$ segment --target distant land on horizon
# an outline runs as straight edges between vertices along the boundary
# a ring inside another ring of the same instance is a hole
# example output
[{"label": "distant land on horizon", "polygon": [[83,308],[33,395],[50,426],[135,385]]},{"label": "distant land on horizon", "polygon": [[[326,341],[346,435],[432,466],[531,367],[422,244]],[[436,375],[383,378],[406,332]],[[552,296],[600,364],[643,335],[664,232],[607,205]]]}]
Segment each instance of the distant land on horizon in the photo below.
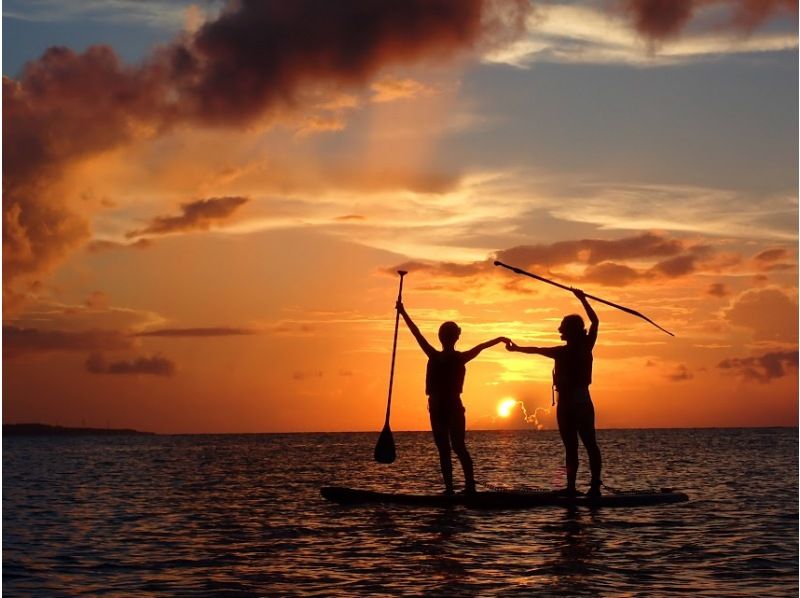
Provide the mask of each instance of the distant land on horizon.
[{"label": "distant land on horizon", "polygon": [[[143,431],[127,428],[112,428],[72,427],[39,423],[20,423],[16,424],[2,424],[3,435],[12,436],[89,436],[93,435],[112,436],[138,435],[153,436],[186,436],[207,435],[211,436],[222,435],[286,435],[309,434],[373,434],[377,435],[380,431],[370,430],[308,431],[299,431],[295,430],[285,431],[245,432],[157,432]],[[785,426],[719,426],[693,427],[605,428],[598,428],[603,431],[664,430],[695,430],[718,429],[722,430],[755,429],[798,429],[797,425]],[[559,432],[553,428],[538,430],[520,427],[512,428],[468,429],[467,432],[511,432],[528,431],[537,433],[546,432]],[[430,430],[394,430],[393,434],[414,434],[425,433],[430,434]]]},{"label": "distant land on horizon", "polygon": [[3,424],[2,429],[4,436],[38,436],[61,435],[77,436],[84,435],[156,435],[152,432],[147,432],[124,428],[119,429],[107,428],[77,427],[66,427],[55,425],[36,423],[22,423],[18,424]]}]

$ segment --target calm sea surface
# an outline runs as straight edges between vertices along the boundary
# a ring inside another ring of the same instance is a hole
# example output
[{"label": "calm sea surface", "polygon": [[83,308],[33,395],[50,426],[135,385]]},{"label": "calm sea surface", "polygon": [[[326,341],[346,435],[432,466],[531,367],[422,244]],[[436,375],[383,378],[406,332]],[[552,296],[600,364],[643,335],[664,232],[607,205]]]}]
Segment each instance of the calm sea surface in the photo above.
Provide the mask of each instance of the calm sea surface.
[{"label": "calm sea surface", "polygon": [[[605,482],[614,488],[674,487],[690,494],[689,503],[651,507],[571,511],[557,507],[501,512],[390,506],[341,507],[322,500],[318,488],[332,484],[386,490],[438,493],[441,487],[434,445],[427,433],[395,433],[399,460],[389,466],[373,463],[372,453],[377,434],[322,434],[45,438],[4,438],[3,448],[3,595],[290,595],[595,596],[798,596],[798,429],[735,429],[731,430],[601,430],[598,434],[606,465]],[[500,486],[557,487],[562,481],[562,450],[556,432],[468,432],[479,481]],[[587,482],[584,454],[580,480]]]}]

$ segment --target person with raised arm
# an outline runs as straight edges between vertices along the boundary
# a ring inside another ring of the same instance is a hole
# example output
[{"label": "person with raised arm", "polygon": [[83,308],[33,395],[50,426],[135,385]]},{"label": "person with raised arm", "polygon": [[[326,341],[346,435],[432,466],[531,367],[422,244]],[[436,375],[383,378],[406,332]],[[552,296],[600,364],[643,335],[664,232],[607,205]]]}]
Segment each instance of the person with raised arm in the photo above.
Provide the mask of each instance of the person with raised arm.
[{"label": "person with raised arm", "polygon": [[480,344],[467,351],[462,352],[455,349],[455,345],[460,336],[461,330],[455,322],[449,321],[442,324],[439,329],[438,336],[443,350],[437,350],[427,341],[406,311],[402,302],[398,300],[397,308],[415,339],[428,358],[426,373],[426,390],[431,426],[435,443],[439,454],[440,463],[446,495],[454,494],[451,455],[451,448],[461,463],[465,480],[464,493],[475,493],[475,484],[473,462],[465,443],[465,410],[461,398],[466,370],[466,363],[478,356],[483,350],[502,342],[507,344],[512,341],[504,337],[499,337]]},{"label": "person with raised arm", "polygon": [[563,318],[558,330],[565,345],[553,347],[523,347],[511,342],[506,345],[509,351],[546,356],[554,360],[553,383],[558,393],[557,418],[559,432],[566,451],[566,465],[567,487],[561,492],[568,496],[577,496],[576,481],[579,459],[579,437],[588,453],[591,475],[589,497],[600,497],[602,458],[596,438],[594,408],[589,391],[592,380],[592,351],[598,336],[599,319],[582,290],[571,289],[582,304],[591,323],[587,333],[582,316],[576,314],[568,315]]}]

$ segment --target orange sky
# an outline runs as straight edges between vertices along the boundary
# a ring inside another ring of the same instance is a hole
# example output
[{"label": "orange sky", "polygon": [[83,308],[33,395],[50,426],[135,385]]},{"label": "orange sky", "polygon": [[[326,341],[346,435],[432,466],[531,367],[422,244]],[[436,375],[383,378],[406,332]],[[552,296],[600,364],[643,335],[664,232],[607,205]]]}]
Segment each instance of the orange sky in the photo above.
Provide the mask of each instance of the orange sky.
[{"label": "orange sky", "polygon": [[[463,34],[476,38],[460,50],[445,27],[399,51],[397,39],[355,74],[294,73],[272,85],[292,85],[290,101],[230,107],[226,95],[204,105],[174,89],[186,113],[152,116],[154,96],[141,97],[124,109],[71,94],[52,83],[56,66],[124,85],[129,74],[95,56],[51,57],[3,80],[22,113],[11,111],[4,92],[4,150],[48,143],[41,163],[32,149],[4,161],[3,422],[126,427],[162,432],[254,432],[379,430],[385,411],[399,266],[410,271],[404,289],[406,308],[432,343],[442,320],[455,320],[462,326],[461,349],[503,334],[522,344],[557,345],[560,318],[581,308],[572,295],[490,265],[496,258],[638,310],[676,334],[670,337],[645,322],[602,305],[592,390],[599,427],[797,426],[797,33],[781,33],[783,14],[743,35],[694,30],[647,32],[620,14],[600,16],[594,8],[554,4],[521,31],[487,45],[466,16]],[[464,395],[468,428],[556,427],[550,405],[550,361],[541,357],[506,353],[500,344],[469,364]],[[392,416],[393,430],[427,429],[423,354],[405,328],[400,328]],[[772,111],[763,111],[756,100],[769,76],[776,81]],[[570,39],[597,46],[593,57],[566,55]],[[496,405],[510,397],[525,406],[527,423],[519,406],[499,418]],[[571,10],[580,10],[585,28],[570,27]],[[764,62],[757,71],[745,59],[756,52]],[[44,71],[50,73],[47,86],[33,86]]]}]

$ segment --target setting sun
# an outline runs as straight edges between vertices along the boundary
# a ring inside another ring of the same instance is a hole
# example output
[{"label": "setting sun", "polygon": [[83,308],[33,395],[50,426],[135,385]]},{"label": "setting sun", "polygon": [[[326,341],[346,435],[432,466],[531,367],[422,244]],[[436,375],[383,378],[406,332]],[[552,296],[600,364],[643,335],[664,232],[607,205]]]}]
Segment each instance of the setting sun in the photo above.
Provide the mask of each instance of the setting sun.
[{"label": "setting sun", "polygon": [[498,403],[497,410],[497,414],[501,417],[505,418],[509,417],[513,409],[514,409],[518,402],[517,400],[509,397],[503,399]]}]

